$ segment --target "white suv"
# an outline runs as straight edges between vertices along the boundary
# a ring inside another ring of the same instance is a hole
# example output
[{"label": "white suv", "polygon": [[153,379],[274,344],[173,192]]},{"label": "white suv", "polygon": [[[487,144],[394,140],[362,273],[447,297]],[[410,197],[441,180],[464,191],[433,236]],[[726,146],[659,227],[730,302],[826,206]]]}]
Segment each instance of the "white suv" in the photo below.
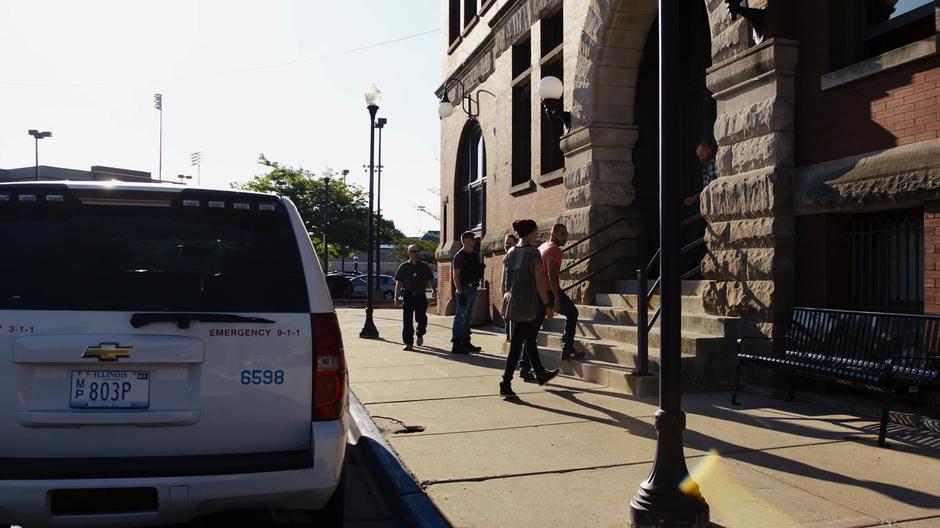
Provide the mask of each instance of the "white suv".
[{"label": "white suv", "polygon": [[348,387],[342,340],[335,313],[317,258],[296,207],[287,199],[265,194],[111,182],[0,183],[0,236],[4,249],[0,269],[0,525],[47,526],[134,526],[183,522],[204,514],[235,509],[326,510],[334,518],[342,515],[342,481],[348,421]]}]

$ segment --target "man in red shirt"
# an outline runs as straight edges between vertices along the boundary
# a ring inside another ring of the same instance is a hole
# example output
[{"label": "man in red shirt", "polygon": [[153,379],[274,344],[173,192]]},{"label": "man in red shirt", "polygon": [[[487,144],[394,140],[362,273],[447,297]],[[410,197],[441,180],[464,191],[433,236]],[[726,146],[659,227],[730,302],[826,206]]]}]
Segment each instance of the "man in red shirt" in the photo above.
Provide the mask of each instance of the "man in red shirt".
[{"label": "man in red shirt", "polygon": [[[574,350],[574,338],[579,314],[576,307],[560,286],[560,272],[563,259],[562,247],[567,243],[568,237],[566,226],[560,223],[553,226],[549,241],[542,244],[539,248],[550,289],[549,296],[549,301],[553,306],[553,311],[566,318],[565,329],[562,338],[562,349],[561,360],[582,359],[587,354]],[[523,355],[519,365],[522,376],[525,381],[533,382],[536,378],[532,373],[526,355]],[[537,327],[540,328],[545,319],[543,314],[537,320]]]}]

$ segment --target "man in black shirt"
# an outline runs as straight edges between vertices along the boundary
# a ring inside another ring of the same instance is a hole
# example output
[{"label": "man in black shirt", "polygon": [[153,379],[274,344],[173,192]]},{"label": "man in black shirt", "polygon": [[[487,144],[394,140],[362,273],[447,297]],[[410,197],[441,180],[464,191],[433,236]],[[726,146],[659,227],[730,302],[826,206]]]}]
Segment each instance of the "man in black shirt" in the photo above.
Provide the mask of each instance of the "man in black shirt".
[{"label": "man in black shirt", "polygon": [[403,306],[403,322],[402,337],[404,345],[403,350],[409,351],[413,350],[413,339],[415,335],[414,322],[417,321],[417,345],[422,346],[427,327],[427,301],[426,290],[429,283],[436,292],[436,284],[430,267],[419,259],[421,249],[416,245],[410,245],[408,249],[409,262],[402,263],[396,274],[396,278],[394,301],[397,307],[400,291],[402,296]]},{"label": "man in black shirt", "polygon": [[456,292],[457,300],[456,313],[453,325],[452,353],[461,354],[481,351],[480,347],[474,346],[470,341],[470,322],[474,302],[482,273],[483,266],[479,261],[474,251],[476,240],[476,235],[468,230],[461,235],[462,248],[455,256],[453,260],[453,281]]}]

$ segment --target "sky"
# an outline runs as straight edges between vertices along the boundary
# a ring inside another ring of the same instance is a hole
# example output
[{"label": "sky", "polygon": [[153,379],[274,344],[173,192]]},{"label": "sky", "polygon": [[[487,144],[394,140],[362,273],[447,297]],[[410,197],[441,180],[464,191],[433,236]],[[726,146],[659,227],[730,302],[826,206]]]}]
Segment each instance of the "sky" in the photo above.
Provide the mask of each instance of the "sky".
[{"label": "sky", "polygon": [[363,94],[373,81],[384,94],[379,116],[389,119],[383,134],[382,210],[407,236],[438,228],[436,220],[416,210],[416,205],[438,212],[440,128],[434,91],[441,81],[440,0],[0,0],[0,169],[33,166],[35,145],[27,129],[51,130],[53,136],[39,142],[39,163],[45,165],[88,170],[93,164],[147,171],[158,177],[160,113],[153,106],[153,93],[163,94],[163,179],[197,172],[189,163],[192,152],[202,151],[201,186],[225,188],[264,172],[256,162],[261,152],[271,160],[320,173],[324,168],[349,169],[348,182],[368,186],[369,122]]}]

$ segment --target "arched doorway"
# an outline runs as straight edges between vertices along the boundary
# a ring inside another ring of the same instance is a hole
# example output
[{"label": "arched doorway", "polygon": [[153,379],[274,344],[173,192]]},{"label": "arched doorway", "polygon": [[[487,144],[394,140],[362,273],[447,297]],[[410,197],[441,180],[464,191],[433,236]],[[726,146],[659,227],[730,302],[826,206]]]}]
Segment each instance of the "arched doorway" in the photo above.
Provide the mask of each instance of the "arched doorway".
[{"label": "arched doorway", "polygon": [[[706,85],[706,72],[712,62],[710,25],[707,11],[704,2],[689,2],[689,9],[683,11],[680,33],[682,37],[681,107],[680,114],[682,118],[680,162],[680,200],[702,191],[702,166],[695,153],[696,146],[704,140],[714,146],[714,125],[716,118],[716,104]],[[636,206],[646,221],[644,248],[647,259],[659,248],[659,169],[658,158],[659,144],[658,111],[658,36],[655,22],[647,40],[637,81],[635,118],[639,133],[633,152],[634,172],[633,184],[636,190]],[[701,236],[702,224],[690,226],[679,243],[685,244]],[[683,272],[695,266],[702,255],[695,255],[683,262]],[[698,213],[698,203],[690,207],[684,207],[683,218]]]},{"label": "arched doorway", "polygon": [[486,166],[486,151],[482,129],[479,123],[475,121],[469,121],[463,131],[458,152],[457,173],[455,180],[455,226],[457,238],[462,232],[472,231],[481,237],[485,230],[485,200],[487,171]]}]

